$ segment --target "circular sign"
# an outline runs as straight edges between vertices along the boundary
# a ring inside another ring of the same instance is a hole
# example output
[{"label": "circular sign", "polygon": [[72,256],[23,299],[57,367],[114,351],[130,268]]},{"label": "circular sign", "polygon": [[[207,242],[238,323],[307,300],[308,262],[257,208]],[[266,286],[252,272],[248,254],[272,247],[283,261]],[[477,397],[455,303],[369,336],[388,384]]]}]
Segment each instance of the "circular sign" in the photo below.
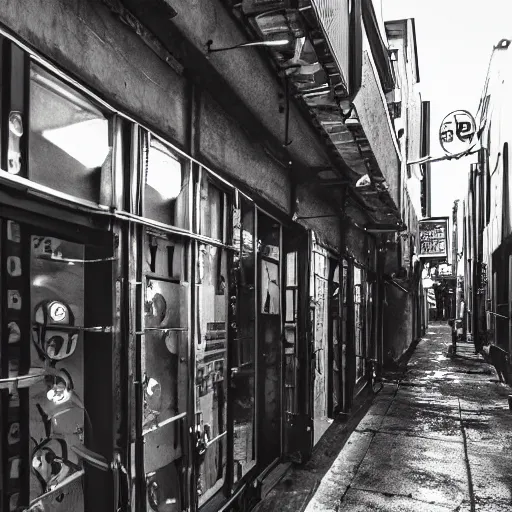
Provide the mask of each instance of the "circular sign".
[{"label": "circular sign", "polygon": [[473,146],[476,133],[476,124],[472,115],[468,112],[464,110],[457,110],[447,115],[443,120],[440,127],[439,135],[440,143],[444,151],[448,154],[454,155],[462,153],[469,150]]}]

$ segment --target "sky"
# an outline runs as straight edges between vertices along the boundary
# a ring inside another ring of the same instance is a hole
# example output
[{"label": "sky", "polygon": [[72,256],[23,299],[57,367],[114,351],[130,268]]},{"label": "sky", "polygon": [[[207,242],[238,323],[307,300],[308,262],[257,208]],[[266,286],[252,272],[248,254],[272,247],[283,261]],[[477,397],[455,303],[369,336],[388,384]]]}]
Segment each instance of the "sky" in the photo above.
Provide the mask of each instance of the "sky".
[{"label": "sky", "polygon": [[[414,18],[415,22],[422,99],[431,101],[431,156],[440,156],[444,154],[438,142],[438,131],[442,119],[451,112],[458,109],[464,109],[475,115],[484,84],[492,48],[501,38],[512,38],[512,0],[382,0],[382,17],[386,20]],[[470,163],[477,160],[472,156],[456,161],[444,161],[431,164],[432,174],[432,216],[451,216],[454,199],[463,199],[467,188],[467,177]],[[376,8],[380,2],[375,1]]]}]

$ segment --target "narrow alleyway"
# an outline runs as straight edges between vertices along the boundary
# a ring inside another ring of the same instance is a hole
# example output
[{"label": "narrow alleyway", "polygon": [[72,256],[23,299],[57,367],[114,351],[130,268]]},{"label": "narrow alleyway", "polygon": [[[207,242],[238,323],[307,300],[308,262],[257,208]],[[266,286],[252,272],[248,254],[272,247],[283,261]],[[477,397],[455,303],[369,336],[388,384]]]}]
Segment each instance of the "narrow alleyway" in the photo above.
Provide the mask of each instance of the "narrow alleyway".
[{"label": "narrow alleyway", "polygon": [[389,375],[385,387],[376,397],[367,413],[357,426],[328,470],[319,472],[317,462],[285,478],[260,506],[260,510],[303,510],[307,512],[328,511],[430,511],[512,511],[512,414],[509,410],[507,398],[511,388],[498,382],[494,369],[475,354],[471,343],[459,343],[457,357],[449,358],[447,352],[451,342],[450,329],[445,323],[435,323],[428,328],[427,336],[420,341],[404,372],[394,378]]}]

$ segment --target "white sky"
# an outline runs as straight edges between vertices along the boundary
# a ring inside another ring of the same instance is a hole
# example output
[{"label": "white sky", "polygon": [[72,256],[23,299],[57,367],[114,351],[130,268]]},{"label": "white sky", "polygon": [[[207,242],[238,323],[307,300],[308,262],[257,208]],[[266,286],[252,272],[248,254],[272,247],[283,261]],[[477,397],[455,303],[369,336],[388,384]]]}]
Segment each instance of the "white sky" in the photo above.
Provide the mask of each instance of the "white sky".
[{"label": "white sky", "polygon": [[[438,128],[444,116],[454,110],[463,109],[475,114],[484,84],[492,48],[501,38],[512,38],[512,0],[381,0],[383,20],[415,18],[422,100],[431,101],[431,155],[438,156],[444,154],[438,142]],[[454,199],[464,199],[467,183],[467,174],[473,157],[466,157],[458,161],[446,161],[432,164],[432,216],[450,216]],[[379,0],[374,4],[378,8]]]}]

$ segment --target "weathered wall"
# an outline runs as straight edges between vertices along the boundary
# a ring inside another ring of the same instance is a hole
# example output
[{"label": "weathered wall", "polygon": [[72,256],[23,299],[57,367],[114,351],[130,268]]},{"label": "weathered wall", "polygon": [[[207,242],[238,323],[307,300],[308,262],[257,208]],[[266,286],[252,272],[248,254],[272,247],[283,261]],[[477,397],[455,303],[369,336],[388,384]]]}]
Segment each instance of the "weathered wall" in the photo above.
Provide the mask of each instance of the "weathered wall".
[{"label": "weathered wall", "polygon": [[[0,22],[68,74],[77,78],[93,91],[124,112],[133,116],[177,144],[185,146],[188,134],[190,84],[150,50],[137,34],[123,23],[98,0],[55,1],[27,0],[22,3],[9,1],[0,11]],[[200,106],[200,152],[219,172],[259,194],[286,213],[290,213],[291,187],[287,169],[268,156],[262,146],[252,143],[240,121],[230,118],[206,92]],[[278,112],[281,103],[279,79],[257,51],[249,50],[211,55],[211,64],[227,77],[236,91],[279,142],[284,136],[284,115]],[[211,37],[218,46],[240,42],[245,37],[220,3],[178,2],[173,6],[177,11],[176,24],[198,46]],[[298,110],[292,105],[290,121],[290,137],[294,141],[288,149],[304,166],[324,166],[328,164],[326,153],[314,130]],[[333,218],[310,223],[313,229],[327,233],[333,238],[333,245],[339,245],[339,231]],[[310,192],[306,200],[319,205],[323,201]]]},{"label": "weathered wall", "polygon": [[374,251],[375,249],[373,240],[364,232],[351,224],[344,224],[345,246],[345,252],[357,260],[361,264],[367,267],[374,269],[375,263]]},{"label": "weathered wall", "polygon": [[128,27],[123,24],[98,2],[83,0],[70,1],[64,0],[25,0],[21,2],[3,2],[0,11],[0,22],[34,47],[45,56],[74,75],[103,96],[114,102],[131,114],[143,119],[155,128],[182,144],[185,140],[186,126],[185,107],[186,81],[155,55]]},{"label": "weathered wall", "polygon": [[[297,185],[296,192],[295,214],[298,217],[297,222],[309,229],[313,230],[321,243],[341,252],[340,221],[339,211],[332,208],[320,197],[316,194],[311,184]],[[317,217],[304,219],[300,217]],[[332,215],[329,217],[322,217],[327,215]]]},{"label": "weathered wall", "polygon": [[223,171],[226,178],[232,177],[236,181],[245,183],[249,188],[255,191],[283,211],[289,214],[290,204],[290,181],[288,175],[288,170],[279,165],[266,154],[261,147],[253,143],[240,128],[233,119],[229,118],[220,108],[213,98],[204,93],[201,100],[200,118],[199,147],[200,153],[210,161],[214,166]]},{"label": "weathered wall", "polygon": [[[267,129],[280,141],[284,141],[284,131],[285,115],[279,112],[284,100],[278,96],[282,89],[277,74],[256,49],[245,49],[227,52],[211,54],[209,60],[211,66],[227,80],[234,91],[244,102]],[[173,0],[168,2],[178,13],[172,22],[199,50],[204,51],[207,40],[212,40],[215,48],[228,47],[247,41],[247,36],[221,0],[198,1],[184,0]],[[328,164],[324,150],[311,124],[307,122],[292,102],[290,110],[289,137],[293,142],[287,149],[291,155],[306,166],[323,166]]]},{"label": "weathered wall", "polygon": [[362,86],[354,102],[361,125],[364,130],[380,169],[388,185],[390,195],[398,208],[399,206],[399,158],[397,148],[394,143],[394,134],[388,116],[387,106],[382,96],[376,73],[367,51],[363,55],[362,80]]}]

